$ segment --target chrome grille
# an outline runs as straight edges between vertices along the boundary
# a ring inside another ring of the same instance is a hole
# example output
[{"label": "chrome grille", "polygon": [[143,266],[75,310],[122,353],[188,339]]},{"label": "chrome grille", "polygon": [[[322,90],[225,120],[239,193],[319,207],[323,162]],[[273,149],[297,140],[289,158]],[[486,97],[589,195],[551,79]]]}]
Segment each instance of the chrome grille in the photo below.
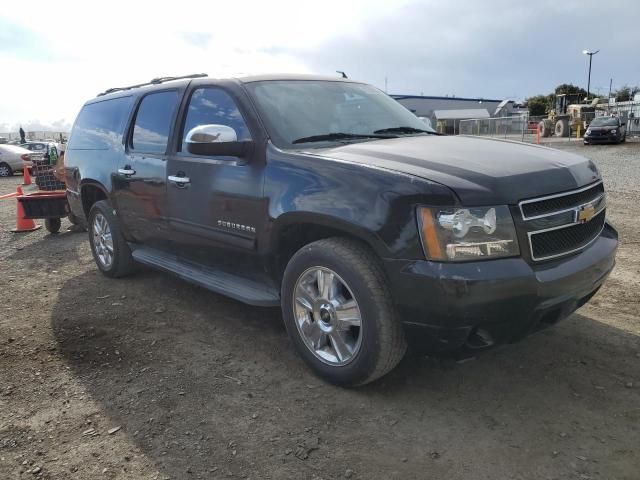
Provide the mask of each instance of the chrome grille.
[{"label": "chrome grille", "polygon": [[572,209],[589,202],[604,194],[604,187],[602,182],[578,190],[562,194],[549,196],[520,202],[520,206],[523,217],[525,220],[547,215],[551,213],[555,214]]},{"label": "chrome grille", "polygon": [[535,261],[547,260],[576,252],[588,246],[599,236],[605,224],[606,206],[606,198],[602,181],[580,189],[553,195],[520,201],[519,206],[527,233],[531,257]]},{"label": "chrome grille", "polygon": [[604,225],[605,219],[605,212],[603,211],[588,222],[577,224],[564,228],[532,234],[530,238],[532,254],[535,259],[540,259],[549,258],[570,253],[582,249],[593,241],[600,233]]}]

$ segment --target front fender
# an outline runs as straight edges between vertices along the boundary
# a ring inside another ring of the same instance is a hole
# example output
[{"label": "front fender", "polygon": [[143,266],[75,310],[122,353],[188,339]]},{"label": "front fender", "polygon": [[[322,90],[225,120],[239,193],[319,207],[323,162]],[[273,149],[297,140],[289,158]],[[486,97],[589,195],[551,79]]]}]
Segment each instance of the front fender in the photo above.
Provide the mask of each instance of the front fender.
[{"label": "front fender", "polygon": [[268,250],[277,245],[277,238],[282,228],[296,222],[324,225],[355,236],[366,242],[383,258],[424,258],[416,220],[416,207],[421,204],[436,205],[453,205],[456,201],[453,192],[443,185],[406,174],[346,161],[323,158],[300,152],[284,152],[270,145],[267,150],[267,161],[264,194],[268,201],[269,225],[266,238],[262,239]]}]

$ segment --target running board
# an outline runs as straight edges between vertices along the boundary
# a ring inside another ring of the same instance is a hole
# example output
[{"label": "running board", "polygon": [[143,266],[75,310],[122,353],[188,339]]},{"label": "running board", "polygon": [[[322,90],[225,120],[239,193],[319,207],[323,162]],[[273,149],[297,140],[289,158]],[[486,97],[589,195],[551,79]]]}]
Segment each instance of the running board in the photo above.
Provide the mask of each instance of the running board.
[{"label": "running board", "polygon": [[258,282],[212,268],[189,262],[172,255],[147,247],[141,247],[130,245],[132,249],[132,255],[135,261],[144,264],[153,268],[171,273],[187,281],[212,291],[235,299],[251,305],[266,307],[273,307],[280,306],[280,297],[276,289]]}]

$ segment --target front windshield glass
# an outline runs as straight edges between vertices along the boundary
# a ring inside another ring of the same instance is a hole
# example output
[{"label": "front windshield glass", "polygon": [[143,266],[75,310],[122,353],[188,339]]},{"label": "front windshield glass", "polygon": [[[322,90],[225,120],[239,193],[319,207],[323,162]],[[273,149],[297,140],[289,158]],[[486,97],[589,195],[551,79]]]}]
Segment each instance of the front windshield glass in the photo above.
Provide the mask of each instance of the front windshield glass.
[{"label": "front windshield glass", "polygon": [[618,119],[614,117],[599,117],[597,118],[596,118],[592,121],[591,126],[618,126]]},{"label": "front windshield glass", "polygon": [[376,137],[423,134],[434,131],[403,106],[381,91],[371,86],[357,83],[308,80],[283,80],[247,83],[247,87],[255,100],[275,144],[282,148],[319,147],[338,142],[375,140]]}]

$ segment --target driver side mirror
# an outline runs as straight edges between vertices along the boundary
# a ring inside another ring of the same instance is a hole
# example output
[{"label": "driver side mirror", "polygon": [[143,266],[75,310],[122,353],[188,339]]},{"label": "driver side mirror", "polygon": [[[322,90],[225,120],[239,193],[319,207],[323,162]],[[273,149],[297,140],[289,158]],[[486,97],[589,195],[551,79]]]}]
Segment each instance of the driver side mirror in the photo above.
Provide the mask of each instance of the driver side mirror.
[{"label": "driver side mirror", "polygon": [[188,132],[185,140],[188,152],[195,155],[245,157],[249,156],[253,151],[254,145],[254,141],[238,141],[236,131],[232,128],[225,125],[209,124],[195,127]]}]

